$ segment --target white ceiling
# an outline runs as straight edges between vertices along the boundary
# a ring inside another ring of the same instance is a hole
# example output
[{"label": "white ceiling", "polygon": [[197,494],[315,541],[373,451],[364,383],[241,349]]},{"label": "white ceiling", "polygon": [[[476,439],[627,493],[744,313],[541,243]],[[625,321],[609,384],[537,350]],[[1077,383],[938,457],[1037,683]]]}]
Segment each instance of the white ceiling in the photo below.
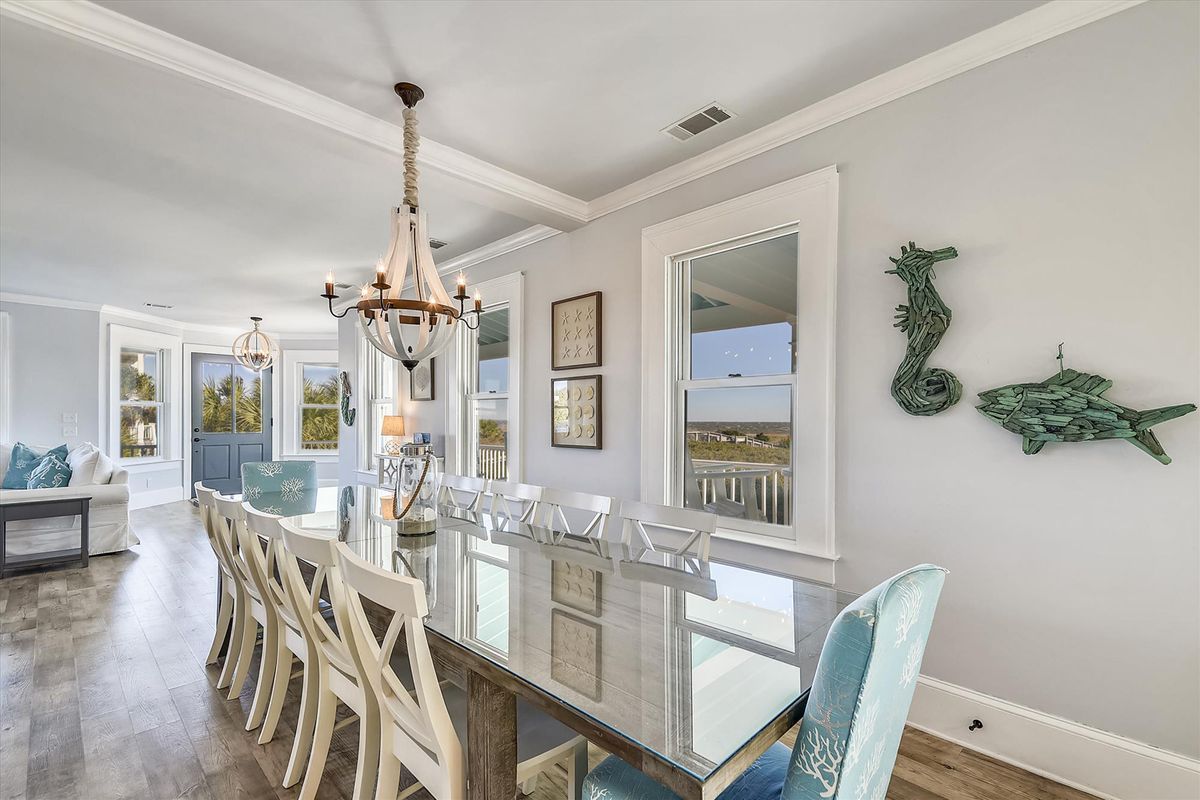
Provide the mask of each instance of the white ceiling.
[{"label": "white ceiling", "polygon": [[[422,135],[577,198],[590,199],[719,145],[843,89],[1039,5],[1035,0],[885,0],[782,2],[368,2],[361,0],[111,0],[101,5],[261,69],[384,120],[400,123],[400,105],[390,86],[403,78],[422,84],[429,95],[419,107]],[[146,301],[176,305],[161,315],[192,323],[238,326],[255,313],[277,332],[332,331],[318,294],[325,269],[334,268],[340,280],[361,280],[386,244],[387,210],[400,196],[399,156],[296,115],[156,66],[3,15],[0,28],[0,290],[138,308]],[[451,243],[438,253],[439,262],[525,229],[537,217],[478,193],[436,170],[424,170],[420,182],[431,235]],[[741,116],[684,144],[668,139],[658,129],[714,100]]]},{"label": "white ceiling", "polygon": [[[1036,0],[812,0],[801,2],[734,0],[516,2],[506,1],[380,2],[372,0],[101,0],[101,5],[280,76],[376,116],[399,123],[401,107],[391,88],[399,79],[418,83],[428,92],[419,109],[423,135],[586,201],[773,121],[825,97],[1042,4]],[[666,137],[659,129],[715,100],[740,115],[736,119],[683,144]]]}]

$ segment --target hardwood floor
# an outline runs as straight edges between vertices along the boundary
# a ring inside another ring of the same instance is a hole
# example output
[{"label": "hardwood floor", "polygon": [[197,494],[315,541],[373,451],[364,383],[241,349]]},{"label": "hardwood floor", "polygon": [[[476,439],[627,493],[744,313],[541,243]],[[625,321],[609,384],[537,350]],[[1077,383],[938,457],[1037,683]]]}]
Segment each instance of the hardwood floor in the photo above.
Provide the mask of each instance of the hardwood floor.
[{"label": "hardwood floor", "polygon": [[[215,563],[195,510],[184,502],[133,512],[134,525],[143,543],[127,553],[93,558],[88,569],[64,569],[0,579],[0,800],[131,800],[295,798],[299,792],[278,787],[289,753],[299,698],[292,692],[274,741],[262,747],[244,728],[257,670],[238,699],[227,702],[213,687],[218,670],[202,665],[211,641],[215,602]],[[912,729],[906,733],[887,797],[897,800],[932,798],[974,800],[1084,800],[1091,797]],[[318,798],[347,798],[352,790],[358,730],[353,723],[336,733]],[[542,775],[532,798],[558,800],[566,796],[562,773]],[[593,764],[605,755],[593,748]]]}]

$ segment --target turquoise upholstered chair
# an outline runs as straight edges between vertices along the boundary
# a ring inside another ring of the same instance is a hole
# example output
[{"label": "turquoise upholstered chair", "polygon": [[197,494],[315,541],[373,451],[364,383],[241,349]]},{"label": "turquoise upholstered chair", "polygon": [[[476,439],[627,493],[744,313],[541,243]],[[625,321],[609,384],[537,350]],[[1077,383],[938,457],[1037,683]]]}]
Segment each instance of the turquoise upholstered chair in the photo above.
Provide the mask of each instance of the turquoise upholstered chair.
[{"label": "turquoise upholstered chair", "polygon": [[289,495],[316,491],[318,486],[316,461],[287,461],[247,462],[242,464],[241,471],[244,498],[248,500],[263,494],[278,494]]},{"label": "turquoise upholstered chair", "polygon": [[[773,746],[719,796],[717,800],[884,800],[946,571],[933,565],[920,565],[895,576],[860,597],[839,615],[826,638],[794,752],[781,743]],[[673,800],[677,796],[615,757],[609,757],[587,776],[584,786],[584,800]]]}]

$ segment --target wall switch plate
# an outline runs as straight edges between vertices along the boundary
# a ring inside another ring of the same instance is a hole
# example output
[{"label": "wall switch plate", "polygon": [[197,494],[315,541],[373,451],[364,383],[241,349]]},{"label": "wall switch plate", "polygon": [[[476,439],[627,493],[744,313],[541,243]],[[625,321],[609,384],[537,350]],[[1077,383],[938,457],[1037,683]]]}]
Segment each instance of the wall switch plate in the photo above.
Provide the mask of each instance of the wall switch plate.
[{"label": "wall switch plate", "polygon": [[75,413],[63,413],[62,416],[62,422],[65,424],[78,424],[78,415]]},{"label": "wall switch plate", "polygon": [[63,437],[76,437],[78,434],[78,428],[74,425],[64,425],[62,429],[62,433]]}]

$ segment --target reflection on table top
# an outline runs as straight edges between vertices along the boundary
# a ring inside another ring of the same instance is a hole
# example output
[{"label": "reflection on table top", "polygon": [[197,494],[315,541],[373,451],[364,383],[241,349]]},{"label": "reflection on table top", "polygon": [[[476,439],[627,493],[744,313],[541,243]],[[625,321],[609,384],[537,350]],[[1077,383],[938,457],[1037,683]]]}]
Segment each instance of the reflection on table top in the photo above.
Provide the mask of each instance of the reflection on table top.
[{"label": "reflection on table top", "polygon": [[851,597],[824,586],[745,567],[690,559],[581,537],[492,515],[442,507],[435,533],[419,536],[397,534],[390,490],[358,485],[282,495],[265,494],[245,500],[260,510],[284,516],[301,529],[339,537],[361,557],[385,569],[416,577],[425,583],[429,608],[426,628],[487,658],[507,671],[703,781],[769,723],[804,699],[829,625]]}]

